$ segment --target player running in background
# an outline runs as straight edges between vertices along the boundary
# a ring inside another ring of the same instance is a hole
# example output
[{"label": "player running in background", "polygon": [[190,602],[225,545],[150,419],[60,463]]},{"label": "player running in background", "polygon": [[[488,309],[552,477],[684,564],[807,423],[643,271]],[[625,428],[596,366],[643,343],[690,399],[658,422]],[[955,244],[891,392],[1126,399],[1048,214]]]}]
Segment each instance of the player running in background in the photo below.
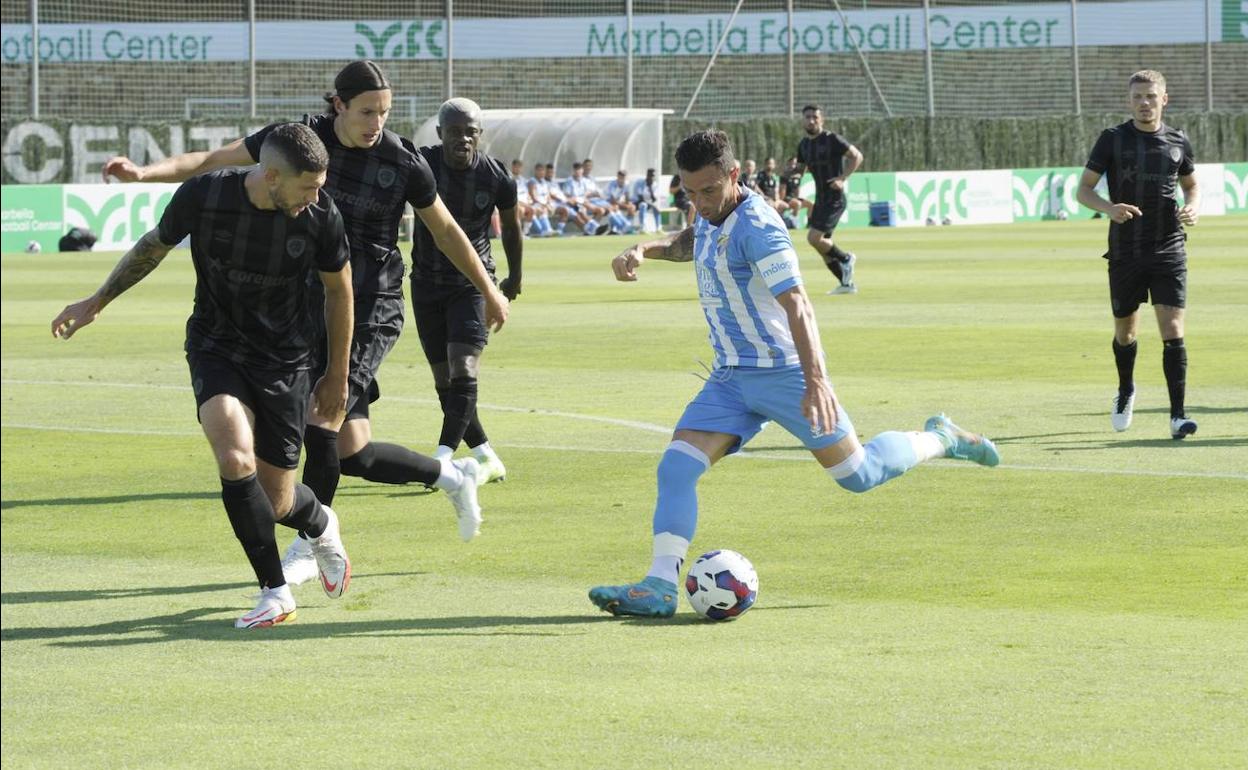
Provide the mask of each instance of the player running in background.
[{"label": "player running in background", "polygon": [[[328,113],[307,118],[307,123],[324,142],[330,157],[326,190],[342,212],[350,244],[354,278],[356,324],[351,353],[350,394],[344,423],[313,414],[305,438],[307,456],[302,479],[324,503],[331,505],[341,474],[392,484],[421,483],[447,491],[456,511],[461,538],[471,540],[480,525],[476,488],[477,463],[471,458],[447,463],[425,456],[399,445],[372,441],[369,405],[380,397],[377,370],[398,339],[404,320],[402,285],[405,267],[398,245],[399,226],[408,202],[444,251],[486,297],[486,320],[492,326],[502,326],[508,311],[508,301],[495,287],[472,246],[438,195],[433,175],[410,141],[384,129],[393,102],[389,81],[373,61],[356,61],[343,68],[335,78],[335,90],[326,95]],[[138,169],[127,157],[110,159],[102,172],[125,181],[178,181],[210,169],[254,164],[271,126],[212,151],[185,153]],[[314,576],[307,541],[299,537],[285,555],[288,581],[296,585]]]},{"label": "player running in background", "polygon": [[[1197,225],[1199,196],[1192,148],[1184,131],[1162,124],[1162,113],[1168,101],[1165,78],[1158,71],[1142,70],[1129,77],[1129,106],[1133,119],[1103,131],[1092,150],[1077,191],[1078,202],[1110,217],[1107,258],[1114,336],[1112,345],[1120,383],[1110,411],[1113,429],[1125,432],[1132,422],[1135,394],[1133,373],[1138,344],[1139,305],[1151,297],[1163,345],[1163,370],[1169,392],[1171,437],[1178,440],[1195,433],[1198,424],[1184,413],[1187,357],[1184,341],[1184,317],[1187,272],[1184,227]],[[1109,201],[1100,196],[1094,188],[1107,173]],[[1181,186],[1185,203],[1179,207],[1176,193]]]},{"label": "player running in background", "polygon": [[617,615],[667,617],[675,613],[679,572],[693,538],[698,514],[696,487],[699,479],[717,460],[740,449],[772,419],[803,442],[828,475],[847,491],[864,492],[893,478],[921,462],[943,456],[965,459],[993,467],[1000,462],[996,448],[987,438],[963,431],[943,415],[930,418],[922,432],[884,432],[861,446],[847,413],[839,404],[827,376],[823,352],[811,302],[805,293],[793,244],[777,212],[762,197],[740,185],[727,135],[712,129],[687,136],[675,153],[682,180],[699,215],[694,226],[668,238],[631,247],[612,261],[617,280],[632,281],[647,258],[694,263],[698,289],[717,363],[699,394],[688,405],[658,466],[658,493],[653,519],[653,562],[645,578],[637,584],[593,587],[588,596],[599,608]]},{"label": "player running in background", "polygon": [[[421,344],[431,370],[444,417],[435,457],[449,460],[462,441],[466,443],[480,466],[479,483],[503,480],[507,470],[491,446],[478,417],[477,404],[480,357],[488,340],[484,298],[479,290],[450,262],[427,227],[417,224],[412,255],[411,292],[413,311]],[[439,109],[437,132],[442,144],[419,148],[436,180],[438,193],[473,245],[483,267],[493,278],[495,270],[489,235],[490,217],[497,208],[501,225],[501,239],[509,270],[499,287],[510,301],[521,293],[523,240],[517,202],[517,184],[501,162],[477,149],[483,131],[479,106],[469,99],[454,98],[443,103]]]},{"label": "player running in background", "polygon": [[841,249],[833,243],[832,234],[846,208],[845,184],[847,180],[863,163],[863,155],[859,150],[838,134],[824,129],[821,107],[807,104],[803,109],[803,127],[807,136],[800,141],[797,152],[798,170],[810,170],[815,182],[815,202],[808,218],[808,242],[819,254],[830,271],[839,279],[840,283],[830,294],[854,294],[858,291],[854,278],[856,255]]},{"label": "player running in background", "polygon": [[[185,346],[200,422],[217,461],[225,510],[262,589],[258,605],[235,622],[239,628],[268,627],[294,618],[296,605],[284,574],[274,535],[274,521],[297,530],[307,541],[326,594],[337,598],[348,588],[351,572],[334,511],[295,478],[306,422],[315,350],[327,336],[325,371],[311,391],[311,409],[323,420],[341,419],[348,395],[348,366],[353,320],[351,256],[341,214],[323,189],[329,157],[319,137],[305,125],[284,123],[271,129],[259,149],[260,167],[249,170],[227,169],[204,174],[182,184],[165,210],[158,227],[139,238],[95,294],[68,307],[52,322],[52,335],[67,338],[91,322],[112,301],[151,272],[188,234],[197,281]],[[311,291],[313,270],[318,271],[325,293]],[[326,334],[312,320],[322,305]]]}]

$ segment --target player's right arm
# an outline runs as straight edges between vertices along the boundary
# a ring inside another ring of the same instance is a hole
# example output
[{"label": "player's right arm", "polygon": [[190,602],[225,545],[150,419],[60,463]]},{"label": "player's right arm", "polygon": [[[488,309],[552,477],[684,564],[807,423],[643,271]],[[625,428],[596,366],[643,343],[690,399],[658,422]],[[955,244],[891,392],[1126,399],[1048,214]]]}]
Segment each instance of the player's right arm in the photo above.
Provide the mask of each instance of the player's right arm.
[{"label": "player's right arm", "polygon": [[1091,169],[1085,168],[1082,174],[1077,190],[1076,198],[1079,203],[1087,208],[1107,214],[1113,222],[1121,224],[1136,217],[1142,216],[1142,211],[1134,205],[1123,203],[1113,203],[1103,198],[1096,192],[1095,187],[1099,182],[1102,174]]},{"label": "player's right arm", "polygon": [[617,280],[629,282],[637,280],[636,271],[646,259],[657,259],[675,262],[688,262],[694,259],[694,227],[689,227],[665,238],[632,246],[613,259],[612,268]]},{"label": "player's right arm", "polygon": [[68,306],[52,321],[51,330],[54,337],[68,339],[81,328],[93,322],[108,304],[142,279],[156,268],[174,246],[163,243],[156,228],[141,237],[137,243],[126,252],[100,288],[92,295]]},{"label": "player's right arm", "polygon": [[145,166],[139,166],[126,156],[117,156],[107,160],[102,169],[102,177],[106,184],[111,176],[123,182],[180,182],[198,174],[226,167],[249,166],[257,163],[244,143],[245,139],[241,138],[211,151],[190,152],[172,156]]}]

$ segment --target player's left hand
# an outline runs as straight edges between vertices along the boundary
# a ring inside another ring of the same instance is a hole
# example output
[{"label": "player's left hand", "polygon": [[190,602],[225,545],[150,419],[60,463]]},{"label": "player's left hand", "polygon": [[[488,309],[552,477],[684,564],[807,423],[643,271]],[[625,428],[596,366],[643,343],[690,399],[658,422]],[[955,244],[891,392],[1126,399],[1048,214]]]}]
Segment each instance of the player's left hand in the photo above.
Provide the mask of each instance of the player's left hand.
[{"label": "player's left hand", "polygon": [[97,317],[102,308],[100,301],[94,295],[70,305],[66,306],[51,323],[52,336],[64,339],[68,339],[81,328],[93,322]]},{"label": "player's left hand", "polygon": [[1185,205],[1178,209],[1178,216],[1180,223],[1186,226],[1196,226],[1199,216],[1195,208]]},{"label": "player's left hand", "polygon": [[509,301],[514,301],[521,293],[521,278],[518,276],[509,275],[500,282],[499,288]]},{"label": "player's left hand", "polygon": [[348,380],[345,375],[332,376],[328,373],[318,380],[314,388],[312,408],[314,413],[321,418],[327,420],[336,420],[344,414],[349,393]]},{"label": "player's left hand", "polygon": [[824,377],[813,381],[808,381],[802,401],[802,409],[806,419],[810,422],[813,434],[817,436],[828,435],[835,431],[837,421],[836,398],[830,382]]}]

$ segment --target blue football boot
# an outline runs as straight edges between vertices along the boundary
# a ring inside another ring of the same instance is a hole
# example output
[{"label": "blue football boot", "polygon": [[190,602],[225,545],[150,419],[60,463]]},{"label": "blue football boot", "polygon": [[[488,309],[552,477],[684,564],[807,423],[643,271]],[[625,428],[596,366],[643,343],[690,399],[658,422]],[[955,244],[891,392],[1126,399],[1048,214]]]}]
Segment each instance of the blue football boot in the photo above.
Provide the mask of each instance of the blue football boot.
[{"label": "blue football boot", "polygon": [[993,442],[984,436],[966,431],[960,428],[942,413],[927,420],[924,427],[925,431],[936,433],[946,449],[945,456],[951,458],[969,460],[981,465],[992,467],[1000,464],[1000,455]]},{"label": "blue football boot", "polygon": [[657,577],[650,576],[638,583],[618,586],[599,586],[589,590],[589,597],[594,604],[602,610],[617,615],[662,618],[673,617],[677,604],[677,588],[675,584]]}]

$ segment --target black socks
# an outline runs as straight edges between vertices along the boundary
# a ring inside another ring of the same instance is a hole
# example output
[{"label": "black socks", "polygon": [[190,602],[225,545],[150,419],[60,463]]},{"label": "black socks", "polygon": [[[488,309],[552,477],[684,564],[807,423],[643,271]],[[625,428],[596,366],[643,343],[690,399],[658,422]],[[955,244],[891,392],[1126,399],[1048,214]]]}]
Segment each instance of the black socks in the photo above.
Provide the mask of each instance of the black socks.
[{"label": "black socks", "polygon": [[221,479],[222,489],[222,500],[234,532],[251,564],[261,588],[277,588],[286,583],[278,553],[274,530],[274,511],[254,473],[240,480]]},{"label": "black socks", "polygon": [[1133,372],[1139,341],[1133,340],[1129,345],[1123,346],[1114,337],[1113,342],[1113,350],[1119,378],[1119,394],[1128,395],[1134,391]]},{"label": "black socks", "polygon": [[443,392],[439,390],[439,397],[443,407],[443,424],[439,441],[440,445],[456,448],[463,441],[468,424],[475,414],[478,391],[478,380],[474,377],[453,377],[450,381],[450,387]]},{"label": "black socks", "polygon": [[375,482],[393,484],[420,483],[432,486],[441,474],[441,462],[435,459],[412,451],[398,445],[370,441],[360,452],[340,460],[342,473]]},{"label": "black socks", "polygon": [[313,490],[304,484],[297,484],[294,488],[294,500],[292,509],[288,515],[276,523],[295,529],[306,539],[314,539],[323,535],[328,523],[328,516]]},{"label": "black socks", "polygon": [[305,428],[304,445],[306,456],[302,480],[323,504],[331,505],[335,496],[341,473],[337,444],[338,438],[337,432],[310,425]]},{"label": "black socks", "polygon": [[1163,369],[1169,393],[1170,407],[1170,415],[1172,419],[1185,416],[1185,383],[1187,363],[1187,356],[1183,338],[1163,341]]}]

